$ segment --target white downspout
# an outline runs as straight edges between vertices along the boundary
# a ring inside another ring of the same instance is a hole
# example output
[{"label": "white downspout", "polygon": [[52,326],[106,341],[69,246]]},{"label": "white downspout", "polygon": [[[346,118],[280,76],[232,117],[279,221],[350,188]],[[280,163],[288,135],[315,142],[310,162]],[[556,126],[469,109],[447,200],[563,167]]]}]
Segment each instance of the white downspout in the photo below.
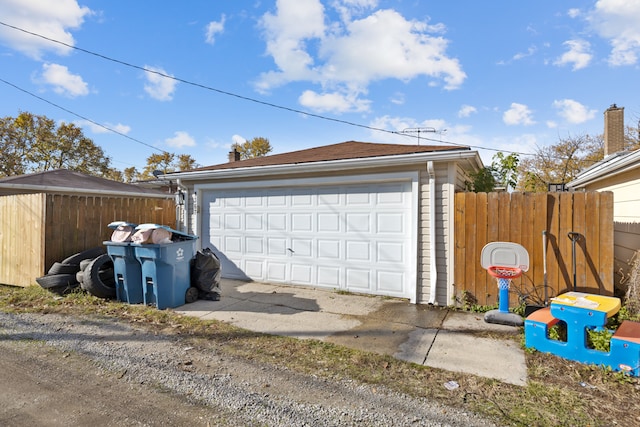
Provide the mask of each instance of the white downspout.
[{"label": "white downspout", "polygon": [[[189,231],[189,216],[188,207],[189,195],[188,188],[182,184],[181,179],[176,179],[176,183],[178,187],[184,194],[183,204],[182,206],[178,205],[176,206],[177,214],[181,210],[184,217],[184,222],[183,226],[184,230],[179,230],[188,233]],[[178,220],[178,215],[177,218]]]},{"label": "white downspout", "polygon": [[436,305],[437,274],[436,253],[436,188],[434,164],[432,160],[427,163],[427,169],[429,176],[429,238],[430,268],[430,294],[428,303],[431,305]]}]

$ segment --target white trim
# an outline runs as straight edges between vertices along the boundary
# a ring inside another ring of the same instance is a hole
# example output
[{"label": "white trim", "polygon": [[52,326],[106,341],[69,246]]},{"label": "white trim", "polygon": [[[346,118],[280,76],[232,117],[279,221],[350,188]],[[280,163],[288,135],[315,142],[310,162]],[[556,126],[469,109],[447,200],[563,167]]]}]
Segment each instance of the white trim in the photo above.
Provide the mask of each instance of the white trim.
[{"label": "white trim", "polygon": [[583,174],[567,184],[568,187],[573,188],[577,188],[591,184],[596,182],[628,171],[637,169],[640,161],[640,149],[624,157],[613,159],[611,163],[607,164],[607,159],[602,160],[603,164],[600,165],[591,170],[587,170]]},{"label": "white trim", "polygon": [[309,162],[298,164],[291,164],[232,168],[173,173],[161,176],[168,178],[178,178],[189,181],[196,180],[231,178],[263,177],[270,175],[274,176],[295,173],[305,173],[339,171],[390,166],[402,166],[416,164],[422,165],[427,161],[440,161],[467,160],[472,168],[476,169],[483,166],[477,151],[462,150],[460,151],[452,151],[417,153],[403,155],[328,161]]},{"label": "white trim", "polygon": [[[292,180],[270,180],[260,181],[198,184],[194,185],[198,207],[202,205],[203,193],[217,190],[240,189],[299,187],[334,185],[340,184],[347,185],[368,184],[382,182],[386,183],[397,182],[411,182],[411,197],[412,203],[411,216],[410,252],[409,259],[411,263],[409,270],[411,274],[407,281],[407,296],[413,304],[417,302],[418,279],[418,237],[419,193],[420,185],[418,171],[404,172],[328,177],[304,178]],[[202,223],[202,210],[198,208],[194,233],[201,237]],[[198,239],[196,244],[200,251],[202,248],[202,239]]]}]

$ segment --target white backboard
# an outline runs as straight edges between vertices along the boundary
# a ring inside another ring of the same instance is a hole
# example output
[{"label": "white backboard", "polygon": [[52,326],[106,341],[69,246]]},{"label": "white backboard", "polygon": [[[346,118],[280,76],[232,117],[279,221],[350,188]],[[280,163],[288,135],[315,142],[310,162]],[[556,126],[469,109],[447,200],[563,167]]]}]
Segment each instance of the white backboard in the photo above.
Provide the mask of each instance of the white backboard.
[{"label": "white backboard", "polygon": [[512,267],[518,268],[524,271],[528,271],[529,267],[529,255],[525,248],[519,244],[511,242],[491,242],[483,247],[481,254],[481,266],[486,269],[491,266]]}]

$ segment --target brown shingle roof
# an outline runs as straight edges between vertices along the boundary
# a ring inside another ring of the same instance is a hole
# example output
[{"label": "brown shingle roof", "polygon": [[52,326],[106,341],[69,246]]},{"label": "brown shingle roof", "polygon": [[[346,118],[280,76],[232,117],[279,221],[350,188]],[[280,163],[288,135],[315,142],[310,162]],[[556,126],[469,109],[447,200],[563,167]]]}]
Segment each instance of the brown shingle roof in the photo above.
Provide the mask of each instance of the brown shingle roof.
[{"label": "brown shingle roof", "polygon": [[10,188],[14,185],[25,186],[32,188],[38,187],[49,188],[69,189],[69,191],[91,193],[92,191],[122,193],[154,194],[164,194],[156,190],[144,188],[139,186],[106,179],[64,169],[53,170],[36,173],[5,177],[0,179],[0,187]]},{"label": "brown shingle roof", "polygon": [[362,158],[368,158],[429,152],[459,150],[469,150],[469,147],[451,146],[427,146],[371,143],[349,141],[335,144],[297,151],[261,157],[203,167],[193,170],[198,171],[266,166],[282,165]]}]

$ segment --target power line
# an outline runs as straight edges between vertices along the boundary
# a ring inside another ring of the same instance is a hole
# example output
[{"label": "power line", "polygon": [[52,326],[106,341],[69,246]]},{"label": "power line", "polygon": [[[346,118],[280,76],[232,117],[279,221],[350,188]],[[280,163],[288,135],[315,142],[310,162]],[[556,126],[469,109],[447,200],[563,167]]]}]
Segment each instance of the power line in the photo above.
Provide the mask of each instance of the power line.
[{"label": "power line", "polygon": [[117,134],[131,140],[135,142],[146,146],[162,153],[167,154],[171,154],[167,152],[149,144],[129,136],[117,130],[110,128],[91,119],[74,112],[70,110],[44,98],[32,93],[25,89],[21,88],[16,85],[9,82],[1,78],[0,77],[0,81],[14,88],[40,100],[64,111],[77,117],[81,119],[89,122],[104,129]]},{"label": "power line", "polygon": [[[371,126],[326,116],[272,103],[241,95],[184,79],[166,74],[161,72],[111,57],[57,40],[0,21],[0,25],[67,47],[105,60],[149,73],[152,73],[188,85],[211,91],[243,100],[286,111],[301,114],[319,119],[380,132],[396,135],[408,136],[414,138],[415,136],[406,135],[401,132]],[[503,152],[504,150],[464,144],[447,141],[438,140],[434,138],[421,137],[421,139],[433,142],[443,143],[462,147],[466,147],[498,152]],[[536,154],[511,151],[511,153],[526,156],[531,156]]]}]

